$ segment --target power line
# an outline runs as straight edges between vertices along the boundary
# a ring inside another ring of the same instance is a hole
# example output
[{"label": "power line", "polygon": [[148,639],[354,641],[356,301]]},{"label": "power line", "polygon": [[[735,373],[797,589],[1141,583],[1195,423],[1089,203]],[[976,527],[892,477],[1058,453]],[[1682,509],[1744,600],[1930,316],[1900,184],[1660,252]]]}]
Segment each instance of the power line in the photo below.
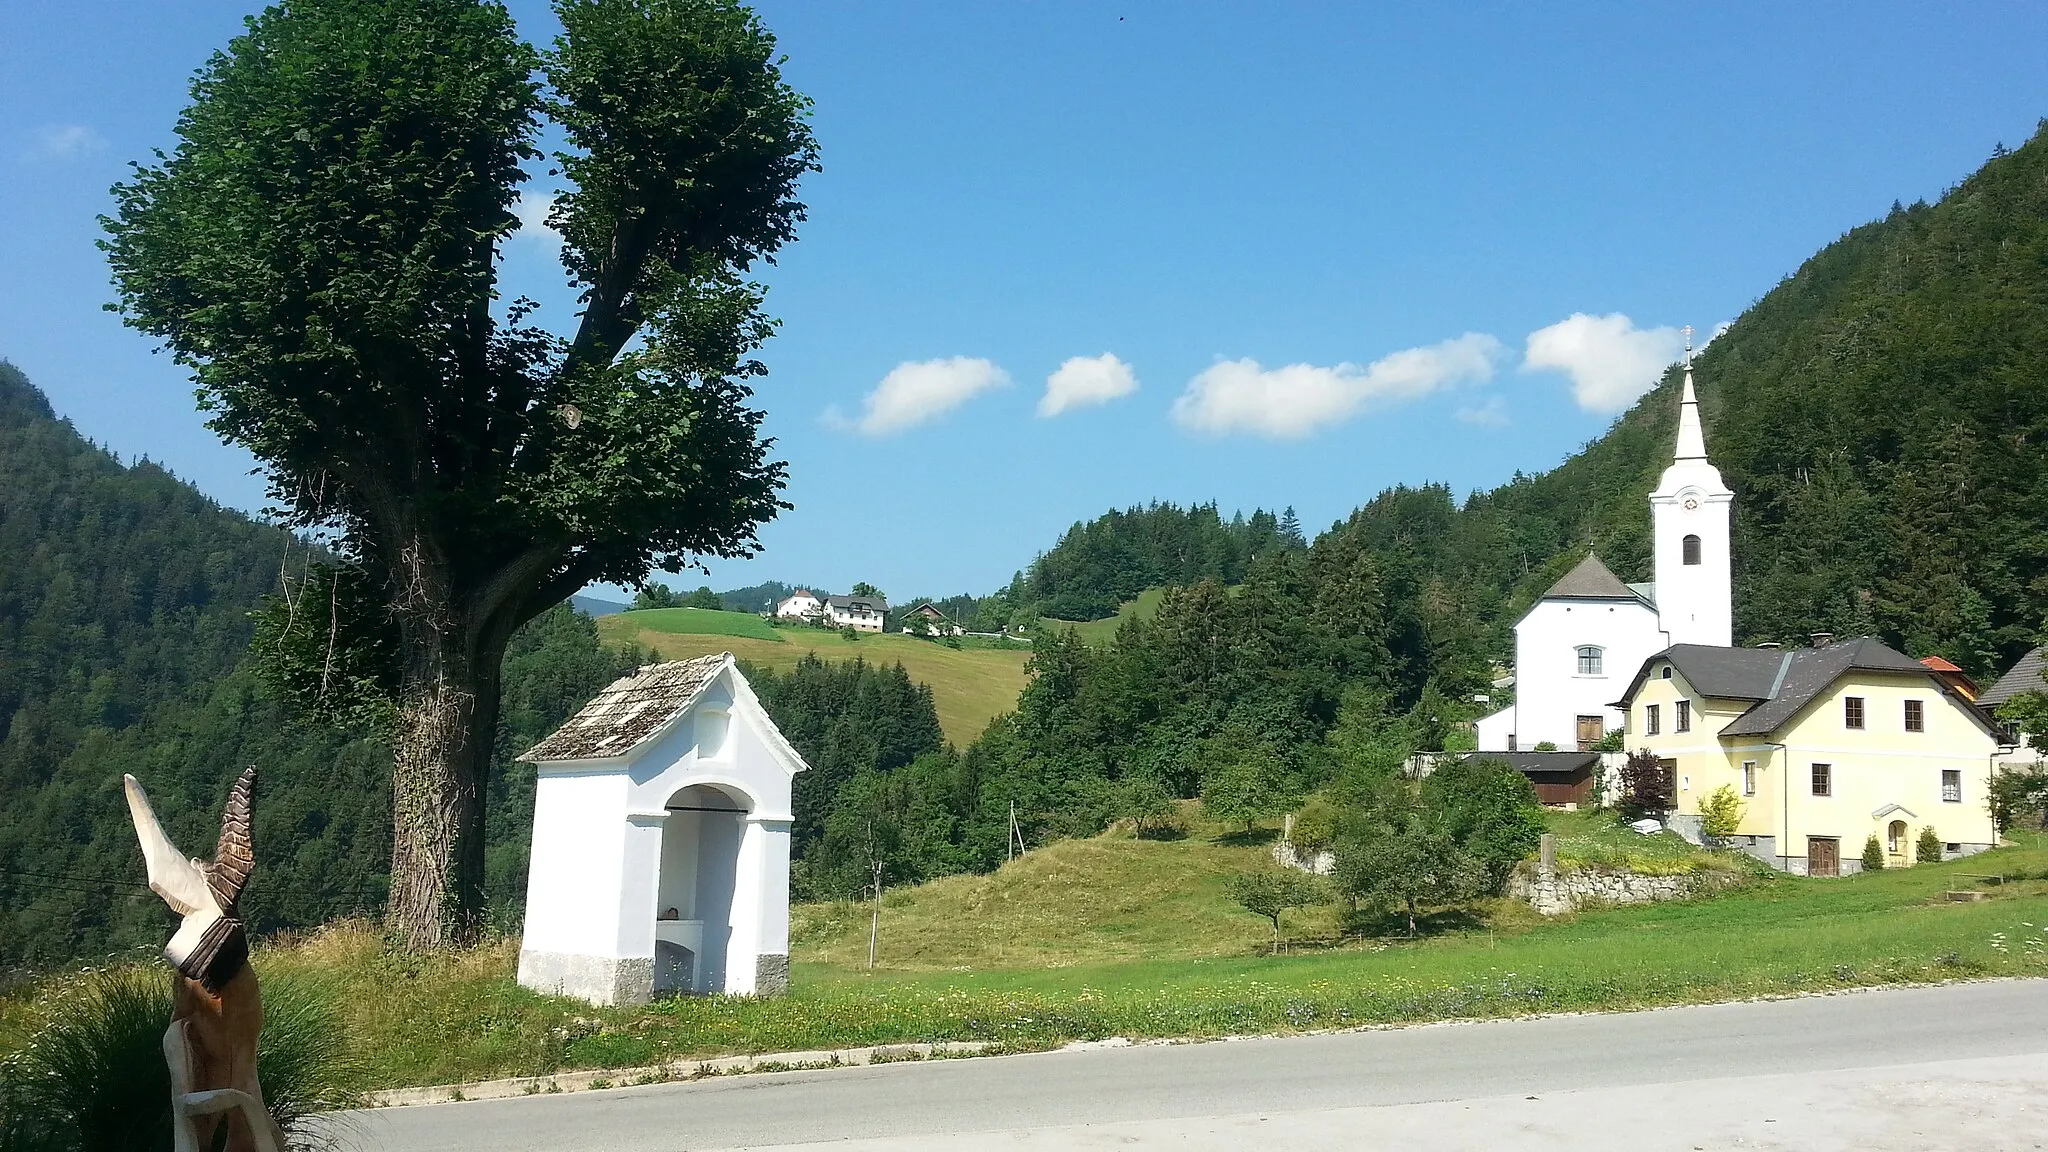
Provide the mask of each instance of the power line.
[{"label": "power line", "polygon": [[21,870],[0,869],[0,876],[27,878],[48,881],[66,881],[78,883],[132,888],[149,891],[149,885],[130,880]]}]

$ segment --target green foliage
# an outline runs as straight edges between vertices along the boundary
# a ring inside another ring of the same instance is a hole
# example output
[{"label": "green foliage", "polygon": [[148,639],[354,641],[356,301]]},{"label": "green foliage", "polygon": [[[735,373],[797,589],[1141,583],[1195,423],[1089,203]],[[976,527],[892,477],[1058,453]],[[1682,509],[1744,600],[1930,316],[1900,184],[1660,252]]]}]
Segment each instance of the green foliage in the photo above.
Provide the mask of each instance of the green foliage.
[{"label": "green foliage", "polygon": [[1292,829],[1292,842],[1300,856],[1311,858],[1332,846],[1338,834],[1342,812],[1338,804],[1327,794],[1318,793],[1307,800],[1296,814]]},{"label": "green foliage", "polygon": [[1106,513],[1094,521],[1074,524],[1053,548],[1039,556],[1008,592],[1011,600],[1039,615],[1073,621],[1091,621],[1115,615],[1120,604],[1155,586],[1191,586],[1206,580],[1235,585],[1245,578],[1253,561],[1301,543],[1298,534],[1291,540],[1283,537],[1274,514],[1262,511],[1224,521],[1213,503],[1182,508],[1171,503],[1158,503]]},{"label": "green foliage", "polygon": [[718,635],[750,638],[774,642],[783,642],[784,638],[770,622],[755,614],[690,607],[674,607],[665,609],[637,610],[620,616],[632,627],[652,632],[676,635]]},{"label": "green foliage", "polygon": [[1228,729],[1200,744],[1203,809],[1214,819],[1230,823],[1242,822],[1248,832],[1257,819],[1278,814],[1291,806],[1293,798],[1288,793],[1286,767],[1277,755],[1254,736],[1241,729]]},{"label": "green foliage", "polygon": [[630,610],[638,611],[673,608],[678,606],[674,592],[664,582],[651,581],[637,590],[630,606]]},{"label": "green foliage", "polygon": [[2029,747],[2038,753],[2048,753],[2048,693],[2035,691],[2016,694],[1997,708],[1997,717],[2017,732],[2023,734]]},{"label": "green foliage", "polygon": [[[11,1152],[128,1152],[171,1148],[169,1081],[161,1043],[174,1003],[167,969],[126,967],[90,974],[77,983],[26,1046],[0,1065],[0,1135]],[[266,981],[263,988],[265,1019],[257,1073],[272,1115],[290,1138],[307,1138],[315,1113],[360,1105],[361,1070],[354,1063],[330,1003],[306,986],[292,981]]]},{"label": "green foliage", "polygon": [[1923,827],[1916,841],[1915,859],[1917,863],[1941,863],[1944,857],[1944,843],[1931,825]]},{"label": "green foliage", "polygon": [[1745,805],[1731,785],[1722,785],[1703,799],[1700,806],[1701,834],[1711,841],[1719,841],[1734,835],[1740,824]]},{"label": "green foliage", "polygon": [[1540,741],[1533,747],[1532,751],[1539,752],[1555,752],[1559,749],[1554,741]]},{"label": "green foliage", "polygon": [[1861,866],[1866,871],[1882,871],[1886,864],[1885,852],[1878,836],[1873,834],[1867,837],[1861,856]]},{"label": "green foliage", "polygon": [[2034,765],[2022,767],[2003,766],[1993,774],[1987,792],[1987,807],[1997,829],[2002,834],[2029,824],[2041,829],[2048,829],[2048,766],[2038,761]]},{"label": "green foliage", "polygon": [[851,596],[881,599],[886,599],[883,593],[874,585],[863,580],[854,584],[850,593]]},{"label": "green foliage", "polygon": [[695,609],[717,611],[723,611],[723,602],[720,596],[708,586],[701,586],[689,596],[684,606]]},{"label": "green foliage", "polygon": [[1626,732],[1625,728],[1617,728],[1606,731],[1601,740],[1596,743],[1591,750],[1602,752],[1622,752],[1625,748],[1625,740]]},{"label": "green foliage", "polygon": [[1398,783],[1386,789],[1373,807],[1345,824],[1336,841],[1332,879],[1340,892],[1356,904],[1405,913],[1408,935],[1415,936],[1420,908],[1453,904],[1484,894],[1489,882],[1486,867],[1435,821],[1413,789]]},{"label": "green foliage", "polygon": [[1647,748],[1628,755],[1620,771],[1621,785],[1620,803],[1624,815],[1630,819],[1647,818],[1661,819],[1674,808],[1676,780],[1673,769]]},{"label": "green foliage", "polygon": [[1314,877],[1293,869],[1262,869],[1234,874],[1225,883],[1232,899],[1249,912],[1267,918],[1273,926],[1274,949],[1277,953],[1282,933],[1281,917],[1288,910],[1322,902],[1327,896],[1323,885]]},{"label": "green foliage", "polygon": [[1421,785],[1421,801],[1438,830],[1451,838],[1483,868],[1490,892],[1502,891],[1514,866],[1534,852],[1545,828],[1542,809],[1527,777],[1501,760],[1476,755],[1440,763]]},{"label": "green foliage", "polygon": [[1141,838],[1166,839],[1182,835],[1185,831],[1178,807],[1171,793],[1157,777],[1147,774],[1140,774],[1123,781],[1116,791],[1114,803],[1117,818],[1130,820],[1135,834]]}]

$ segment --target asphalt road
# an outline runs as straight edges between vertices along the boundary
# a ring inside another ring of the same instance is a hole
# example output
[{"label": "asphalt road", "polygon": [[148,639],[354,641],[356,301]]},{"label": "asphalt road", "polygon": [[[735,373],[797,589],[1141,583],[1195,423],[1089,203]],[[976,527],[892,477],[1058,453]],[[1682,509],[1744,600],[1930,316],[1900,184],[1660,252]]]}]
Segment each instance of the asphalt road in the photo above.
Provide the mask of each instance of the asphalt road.
[{"label": "asphalt road", "polygon": [[762,1075],[564,1095],[390,1109],[351,1116],[352,1144],[388,1152],[767,1148],[829,1143],[848,1152],[919,1148],[1238,1147],[1275,1142],[1301,1147],[1704,1148],[2039,1148],[2048,1142],[2048,980],[1873,991],[1768,1002],[1198,1044],[1109,1047],[1031,1055]]}]

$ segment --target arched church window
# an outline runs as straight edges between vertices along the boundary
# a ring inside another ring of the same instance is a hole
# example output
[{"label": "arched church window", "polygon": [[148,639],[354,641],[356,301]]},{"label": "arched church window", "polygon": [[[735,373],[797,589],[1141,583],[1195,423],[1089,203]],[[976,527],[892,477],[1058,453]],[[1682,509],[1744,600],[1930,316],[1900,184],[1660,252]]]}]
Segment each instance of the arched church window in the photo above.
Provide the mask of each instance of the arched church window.
[{"label": "arched church window", "polygon": [[1695,534],[1687,534],[1682,541],[1682,564],[1687,565],[1699,565],[1701,561],[1701,538]]},{"label": "arched church window", "polygon": [[1578,671],[1580,675],[1598,676],[1603,674],[1603,651],[1599,646],[1588,646],[1577,647]]}]

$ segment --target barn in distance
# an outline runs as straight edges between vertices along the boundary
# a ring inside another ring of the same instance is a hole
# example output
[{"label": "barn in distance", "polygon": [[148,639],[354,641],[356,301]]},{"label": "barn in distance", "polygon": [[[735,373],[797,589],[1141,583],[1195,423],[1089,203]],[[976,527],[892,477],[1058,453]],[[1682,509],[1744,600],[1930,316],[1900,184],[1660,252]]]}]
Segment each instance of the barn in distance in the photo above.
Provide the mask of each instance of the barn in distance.
[{"label": "barn in distance", "polygon": [[605,1005],[643,1003],[657,996],[685,994],[775,995],[787,989],[791,799],[794,775],[807,767],[768,716],[728,652],[689,660],[646,666],[610,685],[552,735],[521,757],[537,766],[537,780],[526,916],[517,978],[525,987]]}]

